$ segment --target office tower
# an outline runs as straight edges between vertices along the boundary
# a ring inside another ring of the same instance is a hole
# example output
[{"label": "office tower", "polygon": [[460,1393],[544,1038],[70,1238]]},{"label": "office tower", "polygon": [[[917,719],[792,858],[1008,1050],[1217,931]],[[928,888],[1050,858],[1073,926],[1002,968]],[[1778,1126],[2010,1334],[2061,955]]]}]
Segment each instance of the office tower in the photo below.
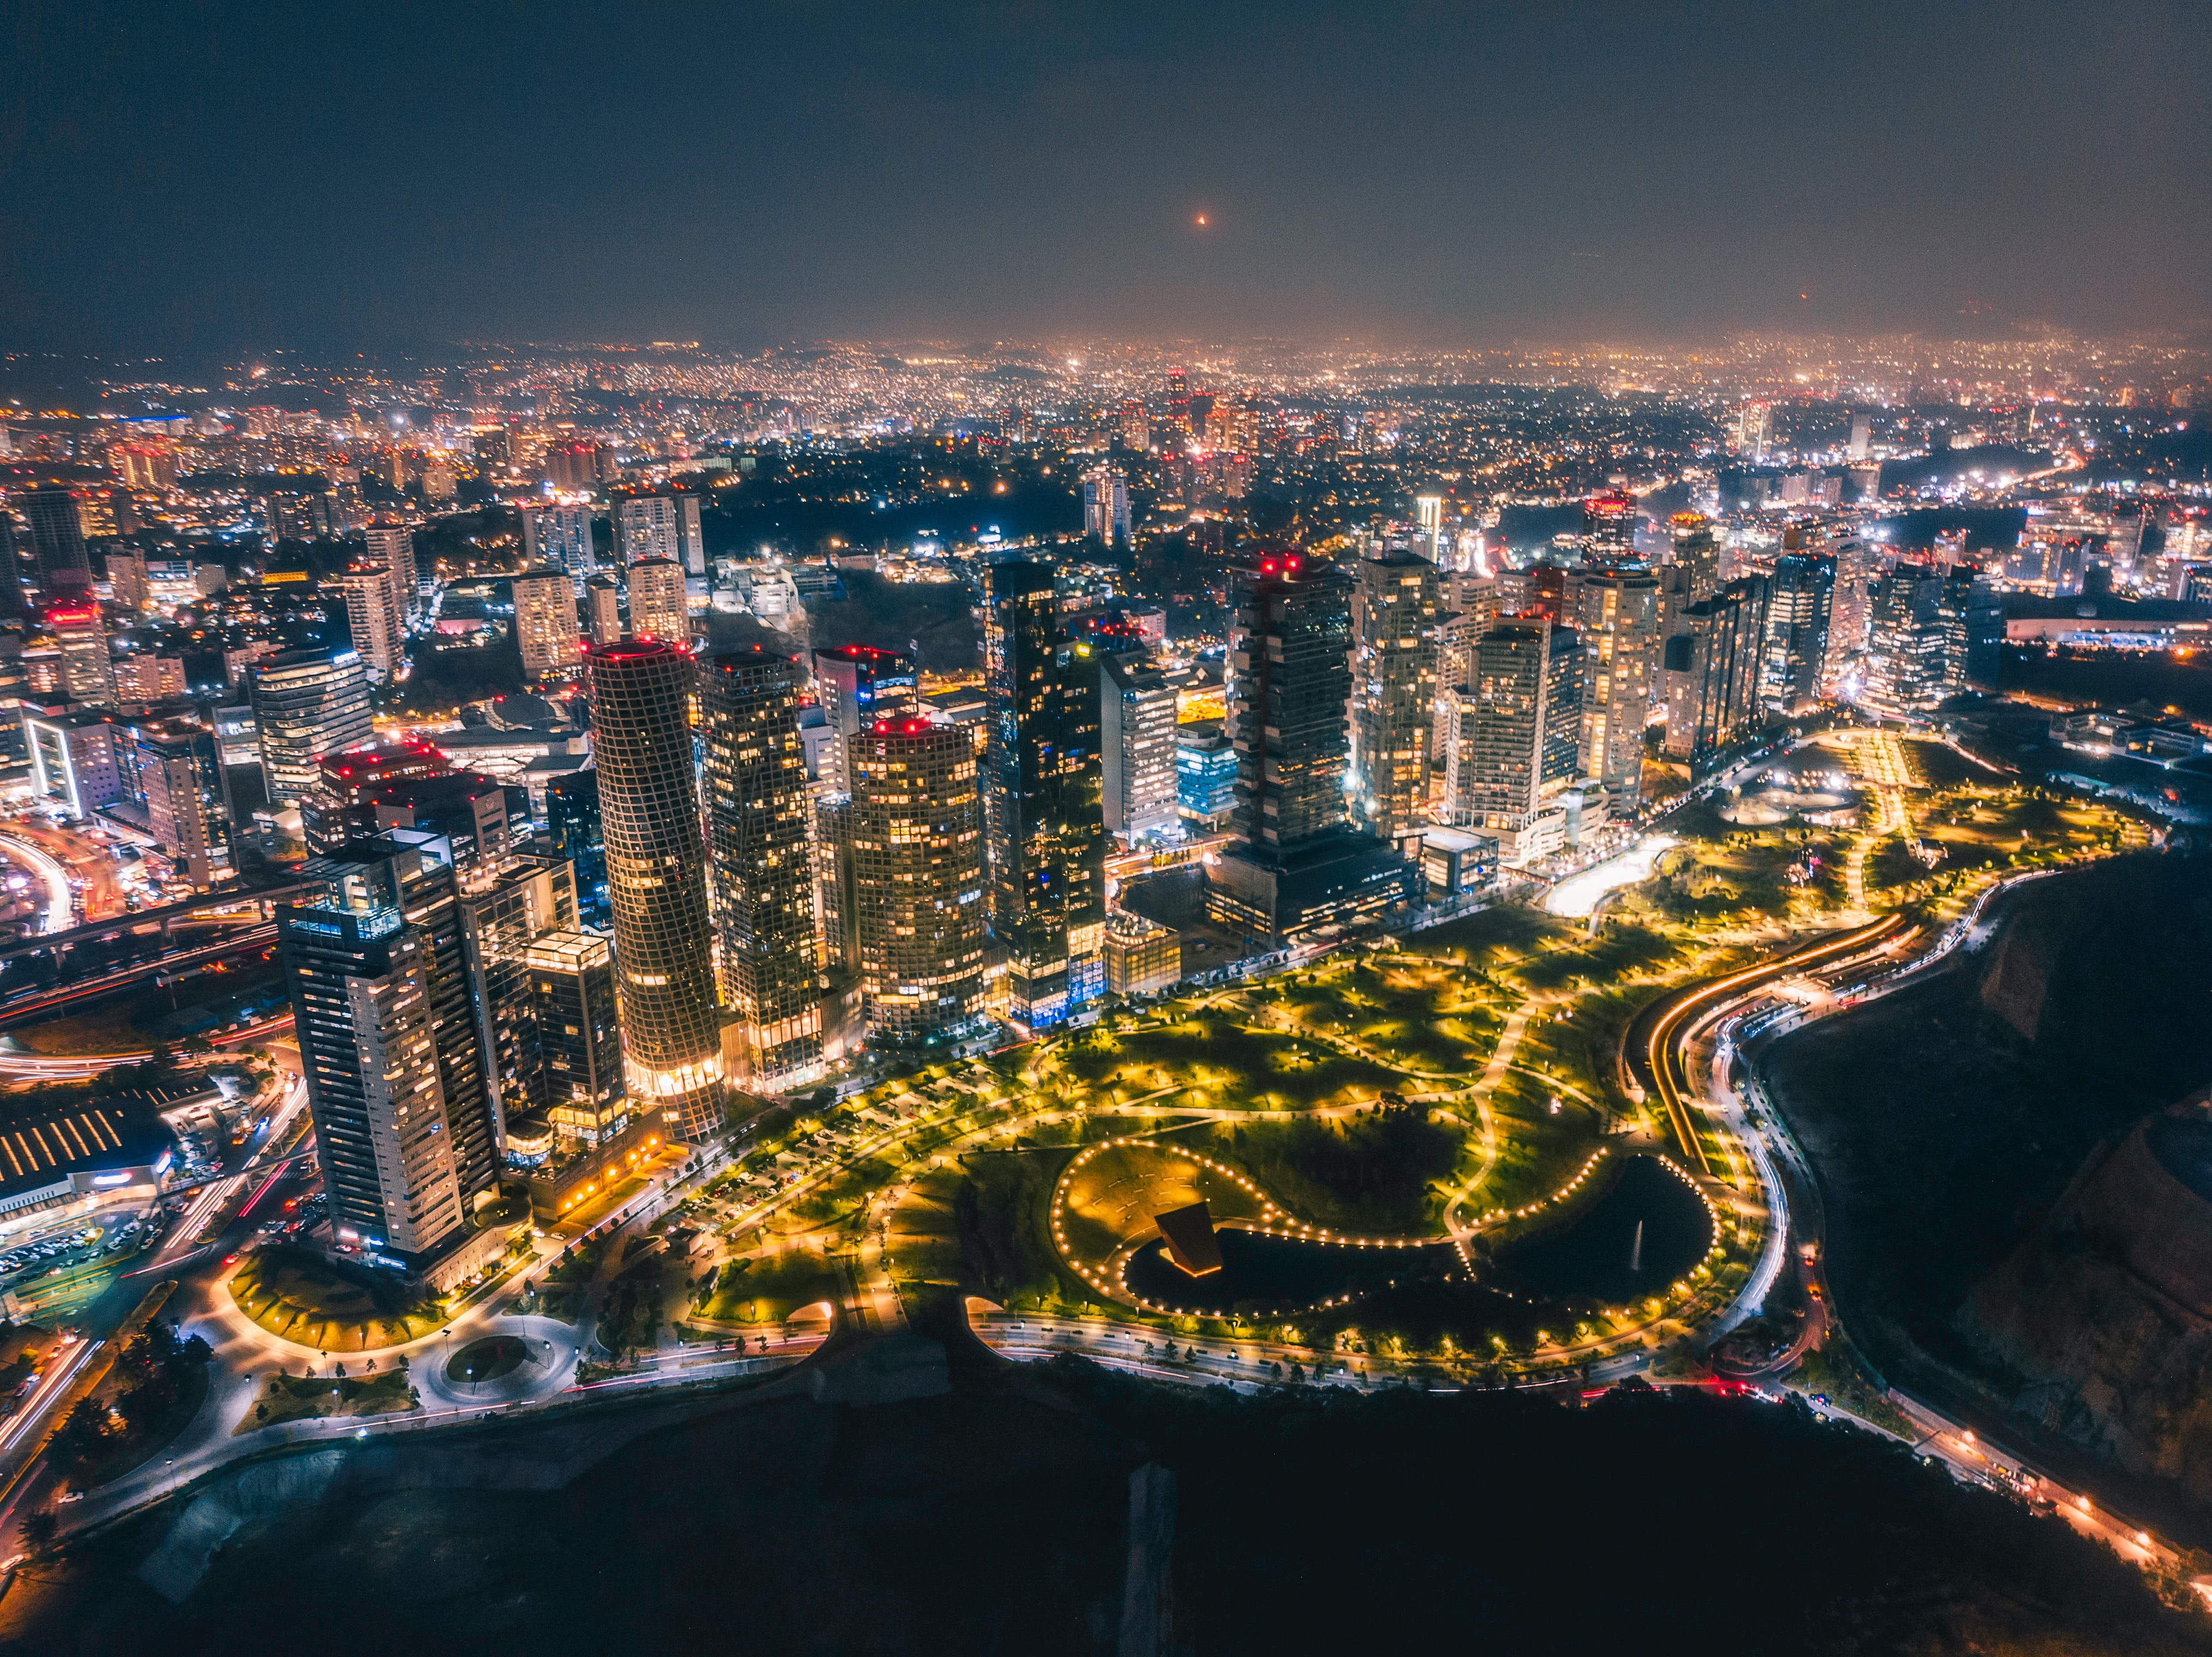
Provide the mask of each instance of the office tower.
[{"label": "office tower", "polygon": [[857,739],[852,759],[853,787],[842,829],[850,860],[850,926],[858,961],[865,1017],[871,1040],[888,1046],[915,1047],[962,1032],[981,1017],[983,1003],[984,827],[975,742],[969,729],[910,717],[878,722]]},{"label": "office tower", "polygon": [[380,521],[365,525],[363,531],[367,551],[363,563],[380,564],[386,569],[392,598],[393,610],[403,624],[413,609],[418,588],[419,575],[414,545],[414,528],[408,524]]},{"label": "office tower", "polygon": [[821,1008],[811,821],[813,810],[799,732],[800,671],[787,656],[758,645],[716,655],[704,665],[699,696],[706,727],[705,789],[722,1002],[744,1020],[750,1087],[758,1092],[780,1092],[819,1075],[822,1068]]},{"label": "office tower", "polygon": [[550,781],[544,793],[548,836],[555,850],[574,862],[580,923],[602,930],[611,925],[596,769],[587,768]]},{"label": "office tower", "polygon": [[1428,753],[1434,724],[1438,665],[1439,575],[1432,562],[1412,553],[1389,553],[1359,562],[1351,600],[1353,642],[1351,794],[1353,814],[1374,834],[1388,839],[1408,830],[1420,819],[1427,791]]},{"label": "office tower", "polygon": [[337,581],[344,597],[351,643],[370,670],[387,679],[392,677],[405,649],[401,615],[394,609],[389,570],[380,564],[355,564]]},{"label": "office tower", "polygon": [[1749,403],[1738,411],[1734,433],[1735,447],[1738,454],[1754,461],[1765,459],[1770,445],[1771,430],[1771,410],[1767,405]]},{"label": "office tower", "polygon": [[1119,415],[1119,432],[1124,448],[1140,453],[1148,449],[1150,442],[1150,429],[1148,417],[1141,401],[1132,399],[1122,401]]},{"label": "office tower", "polygon": [[596,646],[614,643],[623,637],[620,588],[616,577],[604,573],[590,576],[584,584],[589,642]]},{"label": "office tower", "polygon": [[1219,721],[1202,721],[1177,725],[1176,734],[1177,811],[1191,832],[1211,834],[1229,827],[1234,817],[1238,771],[1237,752]]},{"label": "office tower", "polygon": [[1103,813],[1098,668],[1090,644],[1071,639],[1060,622],[1052,569],[1041,564],[1016,560],[991,566],[987,576],[985,670],[988,710],[982,791],[988,831],[989,924],[1008,953],[1009,1016],[1030,1030],[1048,1027],[1103,992],[1105,829]]},{"label": "office tower", "polygon": [[1128,545],[1131,539],[1130,519],[1126,475],[1117,468],[1102,466],[1091,468],[1082,474],[1084,533],[1097,538],[1106,549]]},{"label": "office tower", "polygon": [[1727,583],[1711,598],[1688,606],[1675,620],[1678,630],[1664,646],[1661,677],[1668,716],[1662,752],[1668,758],[1689,764],[1694,779],[1710,771],[1717,757],[1759,728],[1762,713],[1759,688],[1768,586],[1764,577],[1751,576]]},{"label": "office tower", "polygon": [[259,659],[250,666],[251,696],[262,764],[270,802],[278,805],[294,804],[313,789],[319,777],[318,762],[323,755],[368,742],[374,734],[365,665],[356,649],[290,650]]},{"label": "office tower", "polygon": [[578,919],[573,865],[557,854],[526,850],[480,862],[459,880],[459,911],[476,981],[475,1009],[488,1077],[506,1120],[543,1108],[550,1102],[544,1079],[532,988],[526,959],[530,944],[543,932],[575,930]]},{"label": "office tower", "polygon": [[674,496],[678,560],[689,576],[702,576],[707,573],[702,521],[702,504],[700,496],[685,494]]},{"label": "office tower", "polygon": [[81,596],[48,609],[46,620],[60,641],[65,691],[73,701],[94,706],[112,706],[117,698],[112,657],[98,600],[86,588]]},{"label": "office tower", "polygon": [[639,639],[659,639],[687,647],[690,635],[683,567],[671,559],[654,557],[629,566],[629,633]]},{"label": "office tower", "polygon": [[1673,546],[1673,561],[1687,571],[1688,601],[1694,604],[1711,599],[1718,584],[1718,545],[1710,519],[1702,513],[1686,512],[1674,514],[1669,521]]},{"label": "office tower", "polygon": [[148,704],[184,698],[188,692],[182,657],[133,653],[112,664],[118,701],[128,704]]},{"label": "office tower", "polygon": [[473,980],[452,868],[423,847],[396,836],[354,842],[337,858],[310,860],[301,874],[317,891],[278,908],[278,935],[333,1226],[338,1240],[415,1264],[457,1237],[477,1195],[496,1190],[501,1128],[484,1073]]},{"label": "office tower", "polygon": [[1579,571],[1574,589],[1574,623],[1582,644],[1585,679],[1583,694],[1582,767],[1583,774],[1597,777],[1625,806],[1632,807],[1640,797],[1644,729],[1655,692],[1661,643],[1658,582],[1644,565],[1630,558],[1608,558]]},{"label": "office tower", "polygon": [[216,738],[210,731],[182,721],[161,721],[137,725],[130,730],[137,793],[143,801],[150,834],[171,863],[175,879],[198,892],[208,891],[236,874],[230,838],[231,821]]},{"label": "office tower", "polygon": [[1929,565],[1902,563],[1872,583],[1869,599],[1869,620],[1862,705],[1887,718],[1904,719],[1928,713],[1942,701],[1951,687],[1946,685],[1948,631],[1941,611],[1946,582],[1942,572]]},{"label": "office tower", "polygon": [[687,712],[695,667],[688,651],[667,641],[641,639],[595,648],[586,657],[592,700],[592,736],[621,1000],[626,1084],[639,1109],[660,1111],[672,1136],[696,1142],[718,1132],[724,1123],[724,1077],[698,798]]},{"label": "office tower", "polygon": [[43,598],[55,599],[63,587],[89,588],[93,582],[78,500],[73,491],[62,486],[28,490],[20,496],[17,503],[28,525],[36,564],[36,582]]},{"label": "office tower", "polygon": [[1827,653],[1835,574],[1833,559],[1803,550],[1800,532],[1794,526],[1784,531],[1784,548],[1769,577],[1769,601],[1761,691],[1763,700],[1789,714],[1816,704]]},{"label": "office tower", "polygon": [[1870,447],[1870,416],[1860,411],[1852,417],[1849,442],[1849,457],[1854,461],[1863,462],[1868,459]]},{"label": "office tower", "polygon": [[522,509],[526,556],[530,564],[555,565],[566,571],[577,594],[581,592],[586,580],[599,570],[592,539],[592,511],[586,505],[530,506]]},{"label": "office tower", "polygon": [[64,805],[72,817],[80,817],[125,796],[118,728],[107,711],[73,708],[68,704],[49,707],[27,701],[21,709],[21,725],[33,771],[33,794]]},{"label": "office tower", "polygon": [[814,651],[812,661],[817,697],[838,749],[830,782],[839,792],[850,792],[850,777],[845,754],[852,740],[879,719],[902,717],[914,710],[919,699],[916,668],[911,656],[857,643]]},{"label": "office tower", "polygon": [[1167,834],[1177,827],[1176,693],[1160,670],[1138,654],[1101,655],[1100,692],[1103,812],[1107,829],[1128,842]]},{"label": "office tower", "polygon": [[1584,672],[1582,644],[1576,633],[1539,618],[1500,622],[1477,643],[1468,684],[1455,692],[1460,728],[1447,757],[1446,810],[1453,824],[1518,835],[1577,774]]},{"label": "office tower", "polygon": [[1187,372],[1179,368],[1170,370],[1165,378],[1165,387],[1170,426],[1179,432],[1187,433],[1190,430],[1190,411]]},{"label": "office tower", "polygon": [[[511,855],[529,835],[529,801],[526,789],[501,783],[478,772],[453,772],[403,777],[332,778],[333,770],[356,769],[352,753],[325,757],[317,788],[301,805],[311,850],[356,836],[406,830],[434,834],[443,842],[458,877],[465,886]],[[333,807],[331,797],[341,788],[353,790],[341,796],[345,803]]]},{"label": "office tower", "polygon": [[1237,573],[1232,589],[1226,729],[1239,763],[1233,826],[1239,840],[1207,869],[1209,917],[1257,942],[1276,945],[1297,941],[1318,928],[1367,917],[1418,896],[1419,872],[1391,847],[1352,827],[1346,819],[1352,581],[1331,565],[1288,553],[1267,555]]},{"label": "office tower", "polygon": [[373,804],[374,796],[384,785],[450,776],[453,769],[444,752],[425,740],[381,736],[319,758],[315,782],[300,801],[305,837],[311,853],[331,856],[352,839],[372,838],[381,831]]},{"label": "office tower", "polygon": [[1632,496],[1616,489],[1586,498],[1583,506],[1583,523],[1581,539],[1582,561],[1585,566],[1609,564],[1635,558],[1634,535],[1638,518]]},{"label": "office tower", "polygon": [[531,938],[524,953],[544,1107],[560,1142],[594,1148],[623,1130],[630,1110],[623,1075],[621,1036],[611,948],[605,938],[572,929],[551,929]]},{"label": "office tower", "polygon": [[1973,565],[1960,564],[1946,572],[1938,604],[1938,617],[1944,637],[1943,682],[1947,696],[1969,690],[1993,691],[1998,688],[2006,628],[2002,603]]},{"label": "office tower", "polygon": [[514,631],[526,680],[535,683],[552,674],[570,672],[580,662],[583,647],[579,637],[574,588],[568,576],[558,569],[540,569],[512,577],[511,587],[514,612]]}]

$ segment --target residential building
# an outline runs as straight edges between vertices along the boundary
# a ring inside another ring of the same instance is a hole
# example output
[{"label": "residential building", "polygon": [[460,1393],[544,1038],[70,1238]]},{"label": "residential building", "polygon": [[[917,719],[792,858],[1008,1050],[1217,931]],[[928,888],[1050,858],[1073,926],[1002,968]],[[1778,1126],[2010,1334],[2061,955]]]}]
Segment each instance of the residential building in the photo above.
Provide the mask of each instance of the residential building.
[{"label": "residential building", "polygon": [[802,675],[796,661],[757,644],[716,655],[702,665],[699,697],[706,746],[703,773],[722,1002],[743,1019],[749,1087],[757,1092],[782,1092],[822,1073],[821,1008],[811,836],[812,807],[799,723]]},{"label": "residential building", "polygon": [[584,587],[589,642],[596,646],[617,643],[624,636],[621,612],[621,588],[617,578],[604,573],[589,576]]},{"label": "residential building", "polygon": [[1582,642],[1575,632],[1536,617],[1498,623],[1477,643],[1468,684],[1457,689],[1458,730],[1447,762],[1446,811],[1451,825],[1516,835],[1543,811],[1547,802],[1577,777],[1584,678]]},{"label": "residential building", "polygon": [[1435,564],[1415,554],[1399,552],[1359,561],[1351,600],[1353,641],[1351,793],[1353,815],[1372,832],[1388,839],[1412,829],[1424,816],[1438,671],[1440,578]]},{"label": "residential building", "polygon": [[1663,756],[1689,765],[1693,777],[1702,777],[1719,757],[1756,729],[1765,716],[1759,692],[1768,588],[1764,577],[1748,576],[1724,584],[1712,597],[1688,606],[1675,620],[1678,630],[1663,648],[1661,682],[1668,712]]},{"label": "residential building", "polygon": [[628,1125],[630,1107],[624,1084],[613,957],[607,938],[575,930],[553,929],[532,936],[524,952],[547,1116],[562,1143],[594,1148],[615,1137]]},{"label": "residential building", "polygon": [[592,538],[592,509],[587,505],[555,504],[525,508],[522,511],[526,557],[530,564],[556,566],[567,574],[575,592],[580,594],[586,581],[599,570]]},{"label": "residential building", "polygon": [[72,700],[91,706],[112,706],[118,699],[111,650],[98,600],[86,588],[79,598],[48,608],[46,621],[60,642],[64,691]]},{"label": "residential building", "polygon": [[1578,570],[1571,592],[1575,631],[1581,642],[1585,679],[1582,692],[1581,771],[1598,779],[1624,807],[1632,808],[1640,797],[1644,727],[1656,692],[1661,642],[1658,582],[1647,568],[1631,556],[1613,557]]},{"label": "residential building", "polygon": [[526,681],[537,683],[550,676],[574,672],[581,661],[582,644],[579,636],[575,588],[568,575],[557,568],[535,570],[514,576],[510,582],[514,612],[514,631]]},{"label": "residential building", "polygon": [[1786,714],[1804,710],[1817,704],[1826,659],[1836,569],[1833,559],[1804,550],[1799,531],[1793,526],[1784,530],[1784,551],[1771,571],[1761,688],[1762,699]]},{"label": "residential building", "polygon": [[1049,1027],[1103,991],[1104,849],[1099,668],[1091,644],[1070,637],[1059,618],[1053,570],[1042,564],[1012,560],[988,571],[985,620],[985,679],[988,702],[982,790],[988,828],[988,919],[994,935],[1006,948],[1009,1017],[1031,1031]]},{"label": "residential building", "polygon": [[1100,655],[1102,807],[1106,828],[1128,843],[1170,834],[1180,826],[1177,808],[1176,693],[1160,670],[1139,655]]},{"label": "residential building", "polygon": [[659,1111],[671,1136],[697,1142],[719,1132],[725,1120],[725,1075],[716,1001],[704,847],[688,712],[695,667],[688,650],[668,640],[641,639],[594,648],[586,657],[592,704],[592,736],[622,1014],[626,1087],[638,1110]]},{"label": "residential building", "polygon": [[251,695],[262,763],[270,801],[288,805],[298,801],[316,785],[320,756],[368,742],[374,734],[365,666],[357,649],[325,649],[285,651],[251,663]]},{"label": "residential building", "polygon": [[850,792],[850,778],[845,756],[849,742],[879,720],[902,718],[915,710],[918,695],[917,669],[912,658],[904,654],[854,643],[814,651],[812,663],[817,694],[830,736],[831,758],[825,785],[839,792]]},{"label": "residential building", "polygon": [[381,521],[365,525],[363,533],[367,551],[363,563],[380,565],[386,570],[392,594],[393,614],[402,621],[413,611],[419,588],[419,573],[414,543],[414,527],[405,523]]},{"label": "residential building", "polygon": [[683,566],[665,557],[650,557],[630,565],[628,570],[629,635],[641,640],[661,640],[688,647],[690,631]]},{"label": "residential building", "polygon": [[138,724],[129,730],[137,790],[144,805],[149,831],[161,853],[169,861],[174,880],[200,893],[234,877],[236,870],[231,842],[232,824],[216,736],[206,728],[179,719]]},{"label": "residential building", "polygon": [[1129,545],[1131,537],[1127,475],[1115,466],[1100,466],[1083,472],[1084,533],[1095,538],[1108,550]]},{"label": "residential building", "polygon": [[389,570],[383,564],[363,562],[352,564],[337,582],[343,594],[352,644],[371,672],[386,680],[393,677],[404,655],[404,612],[396,607]]}]

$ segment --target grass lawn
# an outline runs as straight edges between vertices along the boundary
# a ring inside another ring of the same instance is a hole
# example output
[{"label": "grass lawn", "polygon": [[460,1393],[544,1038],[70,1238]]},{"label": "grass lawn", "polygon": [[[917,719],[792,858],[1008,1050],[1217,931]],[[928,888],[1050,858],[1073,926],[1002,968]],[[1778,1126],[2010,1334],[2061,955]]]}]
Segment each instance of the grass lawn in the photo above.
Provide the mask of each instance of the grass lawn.
[{"label": "grass lawn", "polygon": [[362,1417],[421,1408],[404,1368],[391,1368],[380,1374],[357,1376],[272,1376],[234,1430],[234,1436],[292,1421],[343,1417]]},{"label": "grass lawn", "polygon": [[410,1289],[397,1276],[331,1261],[303,1250],[276,1246],[249,1254],[229,1279],[228,1290],[242,1312],[269,1332],[319,1351],[361,1351],[405,1343],[436,1330],[442,1316],[436,1303]]},{"label": "grass lawn", "polygon": [[1289,1110],[1369,1100],[1404,1084],[1401,1073],[1370,1061],[1345,1055],[1288,1032],[1249,1028],[1225,1009],[1185,1012],[1170,1026],[1119,1033],[1104,1032],[1071,1042],[1047,1062],[1058,1074],[1107,1096],[1136,1097],[1173,1087],[1171,1103],[1209,1107]]},{"label": "grass lawn", "polygon": [[94,1458],[75,1464],[69,1476],[71,1487],[80,1489],[94,1489],[135,1471],[173,1441],[191,1421],[207,1399],[210,1374],[205,1365],[186,1366],[179,1380],[176,1396],[162,1416],[142,1430],[129,1430],[106,1441]]},{"label": "grass lawn", "polygon": [[1163,1144],[1143,1142],[1109,1148],[1086,1161],[1068,1180],[1063,1226],[1072,1255],[1085,1262],[1099,1262],[1123,1243],[1156,1235],[1155,1215],[1205,1200],[1215,1221],[1231,1217],[1259,1218],[1264,1203],[1231,1177],[1191,1159],[1178,1148],[1183,1144],[1223,1161],[1230,1161],[1215,1143],[1184,1133]]},{"label": "grass lawn", "polygon": [[742,1258],[727,1263],[718,1277],[712,1295],[693,1314],[708,1321],[755,1325],[781,1324],[801,1307],[836,1297],[836,1282],[826,1255],[817,1248],[794,1245],[763,1255]]},{"label": "grass lawn", "polygon": [[501,1335],[481,1338],[468,1344],[453,1355],[447,1367],[447,1380],[456,1384],[480,1383],[501,1378],[520,1366],[529,1356],[524,1341],[512,1336]]},{"label": "grass lawn", "polygon": [[1216,1124],[1206,1138],[1191,1137],[1194,1148],[1243,1172],[1294,1219],[1336,1230],[1402,1235],[1441,1233],[1443,1193],[1474,1172],[1478,1154],[1472,1136],[1458,1123],[1414,1109],[1370,1112],[1344,1120]]}]

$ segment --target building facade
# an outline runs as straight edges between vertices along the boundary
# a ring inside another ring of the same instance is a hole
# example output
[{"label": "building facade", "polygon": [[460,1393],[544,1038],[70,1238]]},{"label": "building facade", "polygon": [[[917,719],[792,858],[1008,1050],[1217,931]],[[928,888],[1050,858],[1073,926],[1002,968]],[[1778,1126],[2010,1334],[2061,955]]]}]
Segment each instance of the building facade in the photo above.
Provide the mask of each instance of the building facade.
[{"label": "building facade", "polygon": [[314,787],[319,774],[318,762],[323,755],[369,742],[374,735],[366,668],[356,649],[285,651],[252,662],[249,670],[258,741],[270,801],[287,805],[299,801]]},{"label": "building facade", "polygon": [[1385,838],[1408,831],[1422,819],[1428,790],[1429,757],[1437,686],[1441,587],[1436,566],[1428,560],[1407,552],[1361,560],[1352,598],[1353,631],[1352,797],[1356,815],[1372,832]]}]

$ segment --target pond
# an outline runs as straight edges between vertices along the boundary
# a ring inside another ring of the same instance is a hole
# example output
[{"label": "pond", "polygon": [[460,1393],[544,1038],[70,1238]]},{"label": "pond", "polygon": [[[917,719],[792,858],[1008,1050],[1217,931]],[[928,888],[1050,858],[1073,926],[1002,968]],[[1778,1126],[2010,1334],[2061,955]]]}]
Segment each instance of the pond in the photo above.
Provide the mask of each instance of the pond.
[{"label": "pond", "polygon": [[1218,1271],[1193,1277],[1164,1256],[1164,1242],[1156,1240],[1131,1257],[1126,1274],[1127,1287],[1147,1301],[1170,1308],[1210,1312],[1289,1313],[1398,1281],[1465,1270],[1455,1252],[1447,1244],[1404,1248],[1365,1248],[1326,1244],[1235,1229],[1219,1229],[1215,1234],[1224,1263]]},{"label": "pond", "polygon": [[1613,1305],[1662,1293],[1702,1259],[1713,1243],[1711,1216],[1699,1194],[1656,1156],[1629,1157],[1613,1188],[1565,1228],[1509,1249],[1498,1261],[1498,1275],[1508,1285],[1549,1300],[1589,1299]]}]

